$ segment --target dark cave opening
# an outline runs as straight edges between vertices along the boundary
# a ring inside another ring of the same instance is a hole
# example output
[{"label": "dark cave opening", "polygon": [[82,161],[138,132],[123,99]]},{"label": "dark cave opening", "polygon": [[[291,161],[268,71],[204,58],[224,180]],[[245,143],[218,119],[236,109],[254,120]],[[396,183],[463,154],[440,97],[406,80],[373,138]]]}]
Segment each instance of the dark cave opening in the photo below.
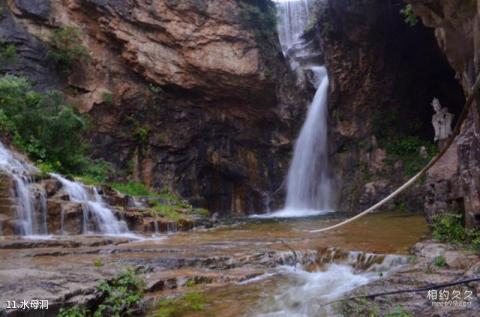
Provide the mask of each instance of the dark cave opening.
[{"label": "dark cave opening", "polygon": [[465,102],[464,94],[459,82],[455,77],[455,73],[448,62],[446,57],[438,46],[433,29],[426,27],[419,21],[414,27],[405,23],[403,16],[398,13],[403,5],[402,0],[395,3],[388,7],[392,19],[385,19],[384,29],[386,33],[383,38],[385,39],[387,64],[396,65],[396,78],[407,82],[397,85],[405,97],[405,105],[396,114],[396,122],[400,123],[393,126],[396,135],[414,135],[426,140],[433,140],[434,132],[431,122],[434,111],[431,105],[433,98],[438,98],[442,106],[448,108],[455,116],[452,128],[455,124]]}]

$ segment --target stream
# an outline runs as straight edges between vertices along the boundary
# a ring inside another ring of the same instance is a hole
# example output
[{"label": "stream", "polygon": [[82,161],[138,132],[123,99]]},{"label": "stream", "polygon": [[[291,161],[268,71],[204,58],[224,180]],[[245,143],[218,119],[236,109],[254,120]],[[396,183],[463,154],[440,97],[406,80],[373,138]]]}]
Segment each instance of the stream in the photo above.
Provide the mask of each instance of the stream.
[{"label": "stream", "polygon": [[[315,217],[288,219],[242,219],[211,229],[199,229],[186,233],[177,233],[156,238],[133,239],[125,237],[85,235],[79,236],[52,236],[47,239],[35,238],[1,237],[0,242],[0,300],[17,300],[33,298],[49,299],[52,309],[66,297],[70,303],[79,303],[94,295],[94,290],[100,280],[112,277],[126,267],[144,268],[144,277],[147,282],[146,295],[151,307],[151,316],[155,316],[155,302],[166,297],[181,295],[193,289],[203,293],[207,301],[204,310],[188,312],[185,316],[331,316],[331,309],[322,305],[336,299],[354,288],[380,278],[405,263],[409,248],[429,231],[423,216],[416,214],[386,213],[374,214],[337,230],[326,234],[311,233],[310,230],[333,224],[348,216],[339,212]],[[188,281],[195,281],[195,287],[191,288]]]}]

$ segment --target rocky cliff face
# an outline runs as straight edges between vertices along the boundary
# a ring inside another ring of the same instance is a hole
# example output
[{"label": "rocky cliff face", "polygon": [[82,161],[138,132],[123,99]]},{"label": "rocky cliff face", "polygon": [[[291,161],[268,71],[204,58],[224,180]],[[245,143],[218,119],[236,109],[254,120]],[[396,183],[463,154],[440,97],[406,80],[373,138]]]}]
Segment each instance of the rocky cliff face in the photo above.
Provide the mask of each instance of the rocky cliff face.
[{"label": "rocky cliff face", "polygon": [[[433,112],[430,103],[434,97],[438,97],[443,105],[449,107],[451,112],[458,113],[463,105],[463,95],[451,69],[434,40],[433,32],[420,24],[414,27],[407,25],[399,11],[406,5],[401,1],[368,0],[364,1],[342,0],[331,0],[317,7],[318,23],[309,36],[315,36],[323,48],[331,83],[330,106],[330,154],[335,165],[333,172],[337,180],[339,206],[341,210],[359,211],[375,203],[395,189],[426,162],[427,158],[420,158],[420,146],[433,147],[433,130],[431,119]],[[391,204],[388,208],[422,210],[424,194],[421,183]]]},{"label": "rocky cliff face", "polygon": [[[288,165],[291,142],[300,123],[299,114],[305,101],[294,86],[279,48],[272,19],[270,1],[202,0],[171,1],[57,0],[26,1],[12,0],[4,3],[0,28],[1,41],[15,44],[20,55],[16,63],[1,66],[2,71],[22,73],[38,82],[38,89],[62,89],[79,109],[90,114],[94,122],[94,128],[91,136],[95,155],[111,162],[123,173],[156,188],[168,187],[197,205],[222,213],[245,213],[265,210],[278,195]],[[47,62],[48,42],[53,31],[68,26],[80,30],[82,43],[90,53],[89,61],[76,64],[68,74],[60,74]]]},{"label": "rocky cliff face", "polygon": [[[426,205],[430,215],[437,213],[457,210],[465,213],[466,225],[470,227],[480,225],[480,115],[479,108],[480,98],[477,94],[467,119],[463,125],[460,134],[442,162],[429,175],[429,183],[430,199]],[[471,88],[480,72],[479,63],[480,23],[480,2],[473,0],[444,0],[440,1],[424,0],[411,0],[407,1],[412,4],[414,13],[420,17],[425,25],[434,28],[438,44],[447,57],[450,64],[456,72],[456,76],[466,95],[470,94]]]}]

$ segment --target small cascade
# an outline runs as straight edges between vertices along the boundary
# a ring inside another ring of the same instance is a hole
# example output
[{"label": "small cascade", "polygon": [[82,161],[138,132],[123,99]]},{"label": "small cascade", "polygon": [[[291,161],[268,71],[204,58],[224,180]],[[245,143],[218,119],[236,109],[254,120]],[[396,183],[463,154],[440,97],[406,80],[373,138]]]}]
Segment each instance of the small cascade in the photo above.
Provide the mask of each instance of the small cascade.
[{"label": "small cascade", "polygon": [[283,288],[281,284],[269,300],[263,299],[253,316],[262,317],[293,317],[316,316],[336,316],[333,306],[326,304],[341,298],[351,290],[386,276],[408,262],[407,257],[398,255],[390,255],[341,250],[334,248],[328,248],[317,252],[297,252],[292,263],[292,254],[284,259],[286,266],[282,266],[282,273],[289,278]]},{"label": "small cascade", "polygon": [[37,232],[41,235],[45,235],[48,234],[47,213],[48,212],[47,207],[47,197],[46,192],[44,188],[40,188],[38,199],[40,212],[40,217],[39,232]]},{"label": "small cascade", "polygon": [[10,150],[8,150],[0,141],[0,170],[8,174],[12,179],[14,187],[11,196],[15,198],[16,204],[16,231],[21,235],[32,235],[38,232],[37,229],[37,220],[35,216],[35,209],[34,204],[35,200],[35,196],[31,188],[32,179],[31,176],[33,173],[37,172],[36,168],[31,165],[16,158]]},{"label": "small cascade", "polygon": [[[84,185],[67,179],[57,174],[52,173],[51,176],[61,182],[65,191],[69,196],[71,201],[82,204],[83,214],[83,233],[89,233],[98,232],[104,234],[120,234],[129,233],[127,224],[123,221],[118,220],[108,206],[103,200],[97,189],[94,186],[91,193],[89,193]],[[62,221],[62,228],[63,226],[63,219]]]},{"label": "small cascade", "polygon": [[177,223],[175,222],[171,222],[167,223],[167,233],[169,234],[173,234],[178,232]]}]

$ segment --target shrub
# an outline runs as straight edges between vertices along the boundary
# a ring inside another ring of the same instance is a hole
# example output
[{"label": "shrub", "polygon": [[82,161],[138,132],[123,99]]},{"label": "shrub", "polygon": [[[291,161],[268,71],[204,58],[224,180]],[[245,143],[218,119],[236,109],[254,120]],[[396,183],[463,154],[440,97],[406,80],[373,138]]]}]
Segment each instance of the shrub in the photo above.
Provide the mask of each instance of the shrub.
[{"label": "shrub", "polygon": [[150,128],[148,127],[139,127],[137,128],[136,128],[133,134],[133,136],[136,141],[137,142],[141,144],[146,144],[148,140],[148,137],[150,132]]},{"label": "shrub", "polygon": [[[386,150],[388,155],[385,161],[388,165],[393,165],[393,162],[399,159],[404,163],[404,171],[407,176],[412,176],[423,168],[434,156],[437,152],[436,146],[432,143],[420,139],[419,137],[407,136],[388,143],[386,140],[381,140],[382,145]],[[426,158],[421,158],[419,151],[422,146],[426,148],[428,154]]]},{"label": "shrub", "polygon": [[443,242],[462,243],[466,238],[466,233],[464,228],[462,224],[462,214],[445,214],[438,216],[434,217],[433,222],[434,220],[433,229],[433,234],[434,238]]},{"label": "shrub", "polygon": [[443,256],[436,256],[433,262],[436,267],[441,267],[439,268],[446,267],[447,267],[447,263],[445,257]]},{"label": "shrub", "polygon": [[80,31],[73,27],[63,27],[54,31],[49,40],[50,48],[47,55],[47,59],[53,62],[57,68],[63,71],[69,71],[74,63],[90,60],[90,56],[87,50],[82,43],[82,35]]},{"label": "shrub", "polygon": [[463,218],[461,214],[457,214],[447,213],[448,214],[439,215],[433,218],[433,236],[434,238],[443,242],[447,242],[457,244],[466,244],[478,251],[480,248],[480,229],[465,229],[463,226]]},{"label": "shrub", "polygon": [[93,317],[112,316],[137,316],[142,311],[141,302],[143,294],[144,281],[140,280],[133,270],[127,270],[123,272],[116,278],[110,281],[103,281],[97,289],[102,293],[102,302],[94,313]]},{"label": "shrub", "polygon": [[102,267],[104,264],[101,259],[95,259],[94,262],[94,266],[97,267]]},{"label": "shrub", "polygon": [[40,163],[45,163],[51,168],[57,171],[67,173],[76,173],[83,172],[88,164],[88,160],[85,155],[86,148],[82,141],[82,135],[86,128],[85,120],[70,106],[66,104],[61,94],[57,92],[52,92],[45,94],[34,92],[30,84],[25,78],[7,75],[0,78],[0,130],[10,136],[14,144],[27,153],[30,158]]},{"label": "shrub", "polygon": [[413,11],[413,8],[411,4],[407,4],[404,8],[400,10],[400,13],[404,16],[404,20],[406,24],[413,27],[414,26],[418,23],[418,19],[415,15]]},{"label": "shrub", "polygon": [[67,308],[69,309],[61,308],[57,317],[83,317],[87,316],[87,311],[84,309],[78,306],[73,306],[75,307]]},{"label": "shrub", "polygon": [[85,169],[84,169],[82,178],[87,179],[93,184],[104,183],[107,181],[109,175],[113,174],[114,169],[111,163],[101,159],[91,160]]},{"label": "shrub", "polygon": [[0,44],[0,63],[11,63],[16,61],[17,53],[16,46],[13,44],[7,44],[3,43],[5,44]]},{"label": "shrub", "polygon": [[143,295],[144,281],[139,278],[133,270],[126,270],[117,277],[110,281],[102,281],[96,290],[100,293],[100,303],[94,312],[90,311],[78,306],[67,309],[60,309],[59,317],[97,317],[110,316],[114,317],[127,316],[140,316],[144,308],[141,305]]},{"label": "shrub", "polygon": [[106,91],[102,93],[102,101],[107,104],[112,104],[113,102],[113,96],[111,92],[107,91]]}]

